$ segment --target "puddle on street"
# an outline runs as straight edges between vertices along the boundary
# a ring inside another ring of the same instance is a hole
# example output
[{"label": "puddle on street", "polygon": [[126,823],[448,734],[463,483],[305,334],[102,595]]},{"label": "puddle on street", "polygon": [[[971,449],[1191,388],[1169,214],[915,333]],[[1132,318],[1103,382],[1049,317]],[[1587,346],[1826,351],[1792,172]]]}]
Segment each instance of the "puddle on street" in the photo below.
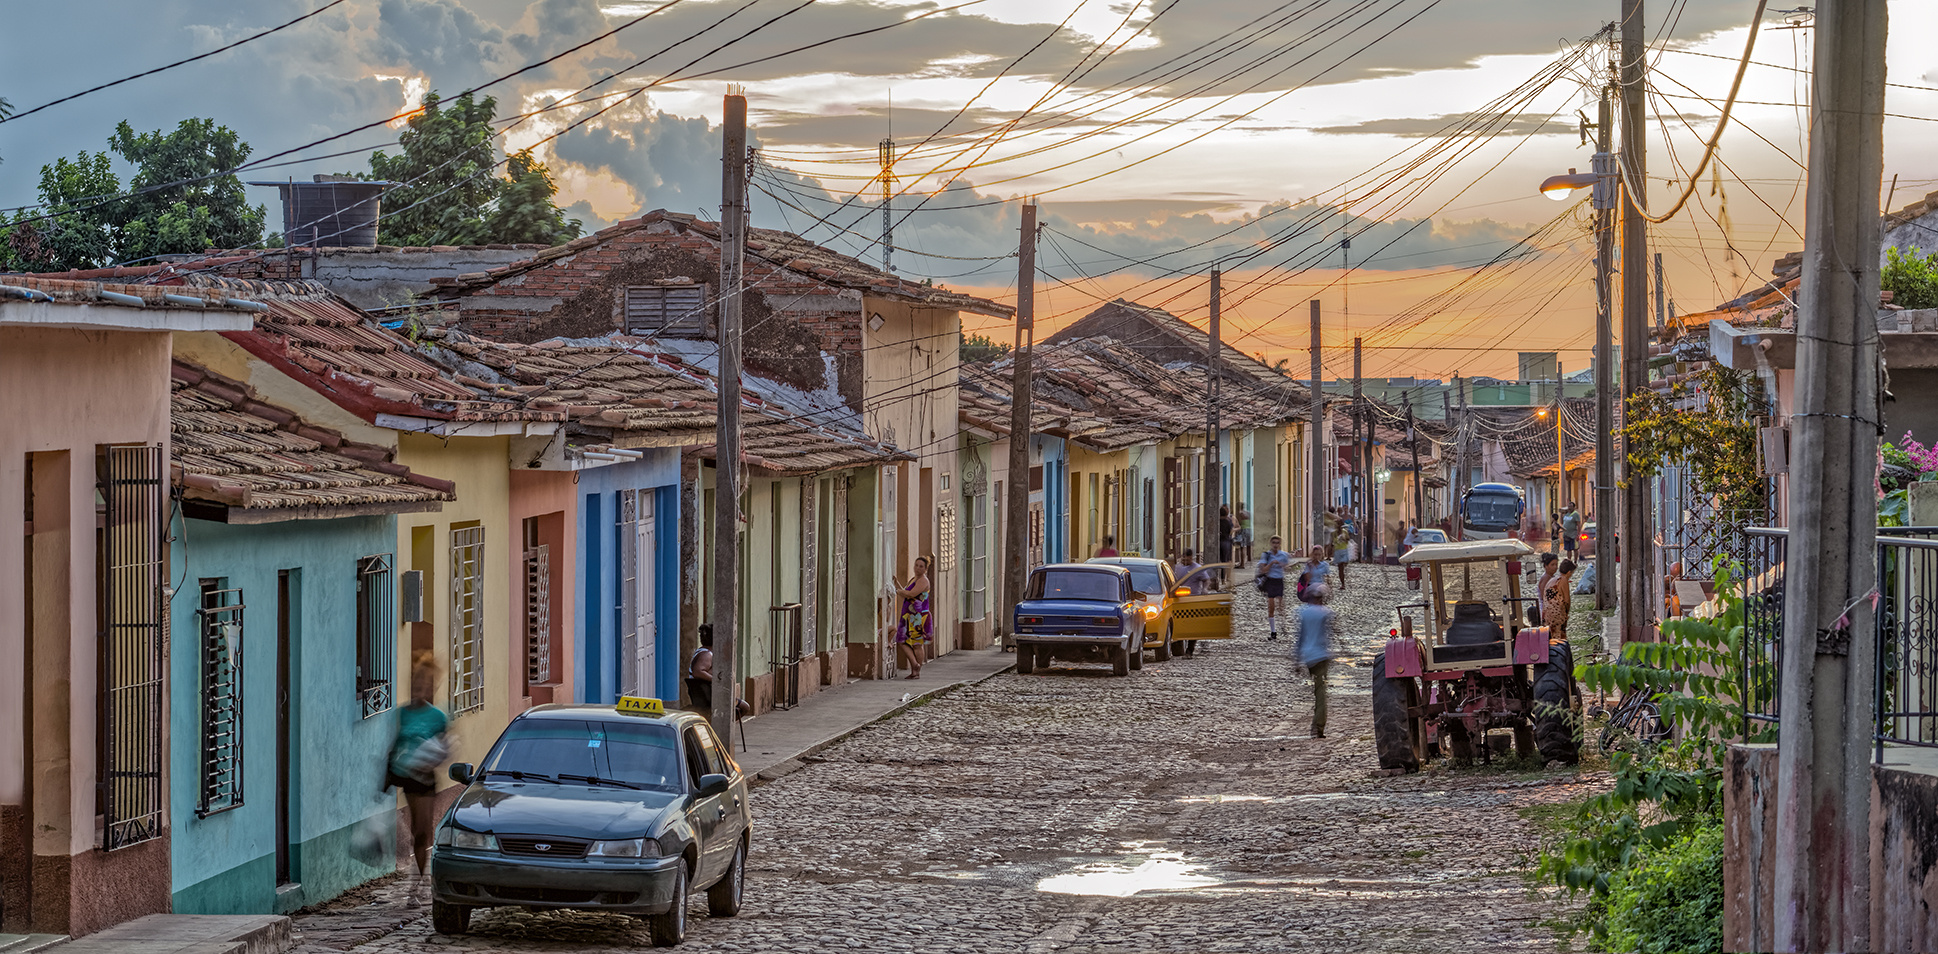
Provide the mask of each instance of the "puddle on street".
[{"label": "puddle on street", "polygon": [[1207,866],[1184,861],[1180,852],[1144,851],[1142,843],[1125,846],[1134,851],[1142,851],[1142,855],[1117,861],[1086,864],[1071,872],[1046,878],[1038,882],[1038,890],[1050,893],[1108,897],[1127,897],[1144,892],[1178,890],[1207,887],[1220,883],[1220,879],[1200,874]]}]

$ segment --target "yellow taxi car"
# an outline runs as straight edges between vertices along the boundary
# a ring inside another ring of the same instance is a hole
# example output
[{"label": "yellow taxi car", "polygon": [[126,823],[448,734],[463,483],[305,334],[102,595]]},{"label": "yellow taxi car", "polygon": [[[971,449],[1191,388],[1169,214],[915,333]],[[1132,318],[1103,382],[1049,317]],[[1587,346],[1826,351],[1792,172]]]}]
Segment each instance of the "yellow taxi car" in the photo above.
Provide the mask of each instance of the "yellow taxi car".
[{"label": "yellow taxi car", "polygon": [[1146,618],[1144,649],[1154,651],[1156,661],[1168,661],[1181,642],[1231,638],[1231,592],[1211,592],[1211,574],[1236,564],[1224,563],[1201,566],[1182,579],[1177,579],[1172,565],[1163,559],[1138,557],[1096,557],[1085,562],[1121,566],[1130,572],[1134,589],[1146,595],[1142,611]]}]

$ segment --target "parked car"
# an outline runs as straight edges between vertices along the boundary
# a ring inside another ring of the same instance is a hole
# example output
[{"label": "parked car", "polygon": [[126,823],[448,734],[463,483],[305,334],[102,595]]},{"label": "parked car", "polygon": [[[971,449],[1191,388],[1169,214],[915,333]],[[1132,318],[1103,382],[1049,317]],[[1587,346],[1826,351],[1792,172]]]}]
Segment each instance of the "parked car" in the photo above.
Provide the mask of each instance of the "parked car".
[{"label": "parked car", "polygon": [[542,705],[515,717],[480,764],[453,763],[449,776],[465,787],[438,827],[432,858],[432,923],[438,934],[463,934],[473,909],[503,905],[609,911],[644,917],[655,946],[673,946],[685,939],[689,892],[704,885],[711,916],[733,917],[742,906],[751,824],[746,778],[705,719],[691,712],[666,712],[659,700],[627,697],[615,705]]},{"label": "parked car", "polygon": [[1598,528],[1596,522],[1587,522],[1582,525],[1576,542],[1577,552],[1585,558],[1593,558],[1597,548]]},{"label": "parked car", "polygon": [[[1155,661],[1169,660],[1178,644],[1188,640],[1230,639],[1230,594],[1197,594],[1205,580],[1217,571],[1235,565],[1223,563],[1201,566],[1183,579],[1177,579],[1170,563],[1161,559],[1136,557],[1098,557],[1085,562],[1090,565],[1122,566],[1130,572],[1133,589],[1144,594],[1143,609],[1145,632],[1143,648],[1154,651]],[[1180,619],[1178,609],[1189,606],[1192,612]]]},{"label": "parked car", "polygon": [[1148,618],[1145,611],[1148,594],[1135,587],[1130,570],[1124,566],[1080,563],[1053,564],[1033,570],[1020,600],[1013,609],[1012,632],[1018,656],[1017,671],[1026,675],[1055,658],[1077,661],[1108,661],[1119,677],[1141,667]]}]

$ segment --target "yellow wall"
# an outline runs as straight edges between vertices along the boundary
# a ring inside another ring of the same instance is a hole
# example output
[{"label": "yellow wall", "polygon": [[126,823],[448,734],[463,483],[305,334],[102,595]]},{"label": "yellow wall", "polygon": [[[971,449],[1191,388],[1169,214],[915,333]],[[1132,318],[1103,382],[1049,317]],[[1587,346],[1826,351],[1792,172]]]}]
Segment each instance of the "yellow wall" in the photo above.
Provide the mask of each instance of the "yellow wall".
[{"label": "yellow wall", "polygon": [[[509,438],[444,438],[401,432],[395,461],[420,474],[457,482],[457,495],[441,512],[400,515],[398,522],[398,561],[400,570],[424,570],[424,606],[431,648],[443,673],[438,685],[436,703],[449,709],[452,596],[451,531],[454,526],[478,525],[484,527],[481,605],[483,643],[480,652],[484,708],[455,716],[451,728],[459,740],[450,759],[478,763],[509,721],[514,687],[521,683],[520,673],[509,669],[514,607],[505,581],[511,572],[511,554],[519,548],[519,536],[509,516]],[[398,673],[409,674],[414,624],[401,622],[398,637]]]},{"label": "yellow wall", "polygon": [[1124,542],[1124,515],[1110,506],[1114,493],[1107,486],[1112,479],[1121,487],[1130,461],[1129,450],[1099,451],[1076,442],[1066,444],[1070,475],[1070,532],[1069,558],[1080,561],[1094,556],[1106,534],[1116,537],[1120,551]]}]

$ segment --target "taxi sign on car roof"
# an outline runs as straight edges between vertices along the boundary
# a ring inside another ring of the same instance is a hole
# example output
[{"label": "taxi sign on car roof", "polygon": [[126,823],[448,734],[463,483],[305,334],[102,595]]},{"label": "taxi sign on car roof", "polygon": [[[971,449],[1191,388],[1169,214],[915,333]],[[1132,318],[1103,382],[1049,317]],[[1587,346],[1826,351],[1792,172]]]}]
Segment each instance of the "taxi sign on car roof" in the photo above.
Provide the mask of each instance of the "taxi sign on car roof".
[{"label": "taxi sign on car roof", "polygon": [[665,714],[663,703],[659,699],[630,696],[621,696],[615,706],[616,711],[649,716],[661,716]]}]

